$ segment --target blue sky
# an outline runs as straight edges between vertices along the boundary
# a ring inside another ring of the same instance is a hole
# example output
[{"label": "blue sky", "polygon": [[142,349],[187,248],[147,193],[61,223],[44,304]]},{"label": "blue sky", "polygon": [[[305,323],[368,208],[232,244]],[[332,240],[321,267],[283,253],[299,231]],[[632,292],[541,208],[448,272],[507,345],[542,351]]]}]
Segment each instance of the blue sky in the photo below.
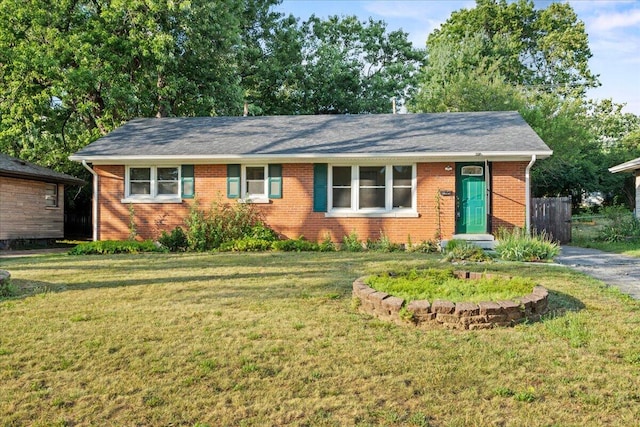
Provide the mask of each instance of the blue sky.
[{"label": "blue sky", "polygon": [[[612,98],[614,102],[627,104],[623,111],[640,115],[640,1],[604,0],[569,1],[577,14],[579,19],[585,23],[593,56],[590,61],[591,71],[599,75],[602,86],[589,92],[588,96],[593,99]],[[304,20],[312,14],[322,17],[333,15],[356,15],[362,20],[369,18],[385,20],[391,30],[402,28],[416,47],[424,47],[428,34],[443,23],[453,11],[474,6],[476,1],[442,0],[416,0],[392,1],[380,0],[358,1],[336,0],[284,0],[278,9]],[[552,2],[536,0],[534,5],[543,8]]]}]

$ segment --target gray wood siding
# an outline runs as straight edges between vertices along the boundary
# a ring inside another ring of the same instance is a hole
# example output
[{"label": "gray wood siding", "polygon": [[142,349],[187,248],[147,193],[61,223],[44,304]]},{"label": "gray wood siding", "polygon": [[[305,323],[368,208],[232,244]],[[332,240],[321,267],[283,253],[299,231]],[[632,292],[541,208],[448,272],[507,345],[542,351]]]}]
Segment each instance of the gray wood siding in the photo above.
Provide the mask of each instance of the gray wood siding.
[{"label": "gray wood siding", "polygon": [[0,177],[0,240],[27,239],[41,239],[64,238],[64,185],[58,183],[58,207],[45,207],[45,191],[46,183],[42,182],[16,178]]}]

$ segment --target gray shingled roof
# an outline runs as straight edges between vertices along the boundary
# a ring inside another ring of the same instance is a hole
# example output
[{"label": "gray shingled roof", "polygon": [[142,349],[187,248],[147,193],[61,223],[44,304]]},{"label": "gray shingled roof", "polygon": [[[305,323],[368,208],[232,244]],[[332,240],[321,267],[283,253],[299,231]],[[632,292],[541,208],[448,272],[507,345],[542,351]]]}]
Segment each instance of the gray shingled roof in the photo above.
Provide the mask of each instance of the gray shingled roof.
[{"label": "gray shingled roof", "polygon": [[44,167],[18,159],[2,153],[0,153],[0,176],[4,176],[18,178],[22,178],[40,181],[73,185],[83,185],[85,181],[66,174],[60,173]]},{"label": "gray shingled roof", "polygon": [[476,113],[455,113],[380,115],[331,115],[297,116],[169,118],[132,120],[71,156],[72,160],[98,161],[107,159],[162,158],[183,158],[191,156],[200,158],[263,157],[332,157],[347,156],[370,157],[400,155],[432,156],[440,154],[499,153],[537,154],[540,158],[550,155],[551,151],[517,112],[480,112]]}]

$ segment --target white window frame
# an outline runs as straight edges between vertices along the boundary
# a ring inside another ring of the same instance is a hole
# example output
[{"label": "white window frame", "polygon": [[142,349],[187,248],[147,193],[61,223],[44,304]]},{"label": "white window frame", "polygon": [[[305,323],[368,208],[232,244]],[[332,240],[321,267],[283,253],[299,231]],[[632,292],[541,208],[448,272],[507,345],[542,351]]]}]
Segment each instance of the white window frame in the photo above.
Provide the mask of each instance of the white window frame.
[{"label": "white window frame", "polygon": [[[49,183],[45,183],[45,207],[50,209],[54,209],[59,207],[59,191],[57,183],[53,183],[47,182]],[[50,188],[55,189],[53,195],[47,194]],[[52,200],[54,204],[48,204]]]},{"label": "white window frame", "polygon": [[[182,203],[182,189],[181,183],[182,179],[181,172],[181,166],[177,165],[127,165],[125,173],[125,181],[124,198],[120,201],[123,203]],[[131,182],[130,177],[130,169],[146,168],[150,169],[150,194],[146,195],[136,194],[130,194],[130,186]],[[177,185],[178,189],[178,194],[158,194],[159,183],[158,176],[158,168],[170,168],[177,169],[178,173]]]},{"label": "white window frame", "polygon": [[[258,164],[257,165],[247,164],[248,165],[243,164],[241,168],[241,201],[249,203],[269,203],[268,190],[269,192],[269,174],[268,165]],[[247,191],[247,168],[263,168],[263,174],[264,178],[263,181],[263,185],[264,193],[260,194],[249,194]]]},{"label": "white window frame", "polygon": [[[391,164],[360,164],[356,165],[352,164],[330,164],[328,170],[328,212],[324,215],[327,217],[418,217],[416,189],[417,187],[417,165],[413,163],[398,162]],[[359,208],[359,201],[360,183],[359,177],[361,167],[382,166],[386,167],[385,174],[385,208]],[[393,166],[411,166],[412,170],[411,189],[411,207],[401,208],[393,208]],[[333,208],[333,166],[338,167],[351,167],[351,208]]]}]

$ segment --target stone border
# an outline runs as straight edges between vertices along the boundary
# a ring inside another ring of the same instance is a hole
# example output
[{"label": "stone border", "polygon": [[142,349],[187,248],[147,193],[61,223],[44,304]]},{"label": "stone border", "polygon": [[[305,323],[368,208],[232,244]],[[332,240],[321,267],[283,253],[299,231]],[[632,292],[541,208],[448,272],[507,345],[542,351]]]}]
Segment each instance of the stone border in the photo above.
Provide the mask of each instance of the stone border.
[{"label": "stone border", "polygon": [[8,271],[4,270],[0,270],[0,285],[4,284],[4,283],[9,281],[11,277],[11,275]]},{"label": "stone border", "polygon": [[[364,283],[367,276],[363,276],[353,281],[353,297],[359,300],[359,310],[383,320],[388,320],[400,324],[412,324],[418,327],[441,326],[451,329],[487,329],[495,327],[505,327],[528,321],[538,321],[542,315],[548,311],[548,290],[540,285],[535,286],[532,293],[517,299],[494,302],[489,301],[477,303],[461,302],[455,303],[443,300],[436,300],[431,303],[426,300],[416,300],[406,304],[404,299],[374,290]],[[495,275],[464,271],[454,271],[454,275],[461,279],[476,280],[482,278],[491,278]]]}]

